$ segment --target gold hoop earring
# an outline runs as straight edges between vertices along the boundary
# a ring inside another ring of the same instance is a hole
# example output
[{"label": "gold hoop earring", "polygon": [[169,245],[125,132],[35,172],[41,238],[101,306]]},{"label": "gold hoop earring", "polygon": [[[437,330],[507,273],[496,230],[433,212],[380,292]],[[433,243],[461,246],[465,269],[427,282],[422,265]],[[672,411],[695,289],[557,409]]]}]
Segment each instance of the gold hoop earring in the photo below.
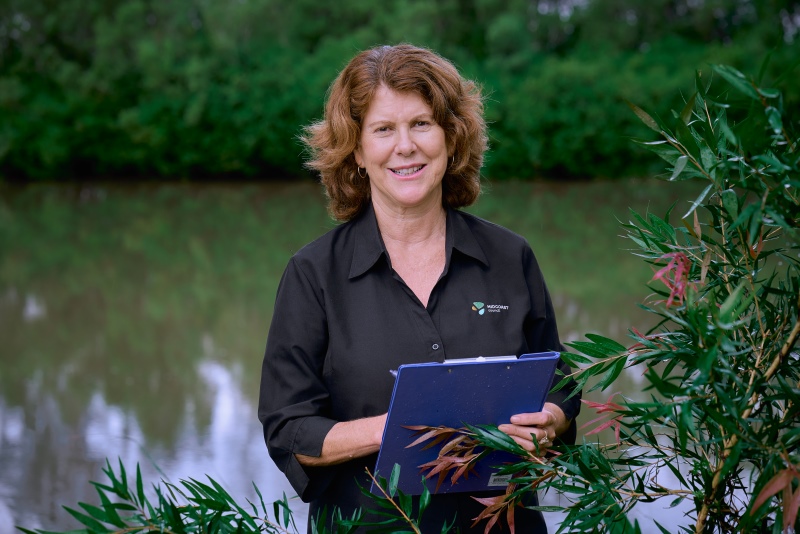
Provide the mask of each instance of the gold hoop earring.
[{"label": "gold hoop earring", "polygon": [[[359,177],[363,179],[366,178],[366,170],[363,168],[359,166],[358,168],[357,166],[357,173]],[[364,173],[362,176],[361,171],[363,169],[364,169]]]},{"label": "gold hoop earring", "polygon": [[453,156],[455,155],[451,156],[451,166],[455,165],[454,164],[455,156]]}]

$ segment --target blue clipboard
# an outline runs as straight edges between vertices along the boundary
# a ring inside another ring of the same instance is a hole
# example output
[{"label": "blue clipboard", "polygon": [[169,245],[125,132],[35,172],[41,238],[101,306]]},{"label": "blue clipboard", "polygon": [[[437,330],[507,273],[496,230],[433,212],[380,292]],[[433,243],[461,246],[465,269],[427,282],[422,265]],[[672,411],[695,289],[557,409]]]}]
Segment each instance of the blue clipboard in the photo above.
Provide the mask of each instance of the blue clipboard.
[{"label": "blue clipboard", "polygon": [[[504,489],[511,477],[498,475],[498,466],[515,460],[513,456],[502,452],[493,452],[479,461],[467,477],[462,477],[452,485],[448,476],[437,490],[438,474],[424,481],[419,466],[436,459],[442,443],[427,449],[421,444],[407,448],[415,439],[414,431],[404,427],[421,425],[460,428],[466,423],[473,425],[484,424],[497,425],[509,422],[510,417],[517,413],[540,412],[551,387],[560,352],[543,352],[507,357],[482,358],[459,361],[402,365],[398,369],[382,442],[375,468],[377,475],[388,479],[396,463],[401,467],[398,489],[409,495],[421,494],[425,485],[431,493],[471,492]],[[371,492],[380,493],[373,483]]]}]

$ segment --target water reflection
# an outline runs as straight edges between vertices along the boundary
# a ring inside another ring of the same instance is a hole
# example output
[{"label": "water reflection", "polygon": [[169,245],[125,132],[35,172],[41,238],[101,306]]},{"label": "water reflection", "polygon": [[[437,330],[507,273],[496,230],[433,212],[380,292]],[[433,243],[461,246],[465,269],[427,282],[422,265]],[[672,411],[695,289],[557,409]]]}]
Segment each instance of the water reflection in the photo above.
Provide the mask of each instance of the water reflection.
[{"label": "water reflection", "polygon": [[[266,455],[252,397],[243,393],[240,366],[229,367],[211,359],[202,359],[189,374],[211,410],[205,416],[192,400],[188,398],[184,404],[163,404],[156,414],[177,413],[177,423],[170,442],[148,438],[134,410],[110,403],[99,388],[89,394],[81,415],[73,425],[65,419],[64,397],[42,388],[41,373],[28,383],[22,405],[13,406],[4,396],[0,401],[0,473],[2,473],[0,519],[11,517],[14,523],[31,528],[69,528],[77,526],[60,505],[76,506],[78,501],[94,503],[98,500],[88,480],[104,480],[100,471],[108,457],[115,469],[117,458],[131,471],[138,462],[146,481],[155,482],[164,477],[174,482],[190,477],[203,478],[206,474],[218,481],[240,502],[257,499],[252,484],[256,483],[268,501],[277,500],[285,492],[291,496],[291,488]],[[298,506],[298,521],[305,521],[305,508]]]},{"label": "water reflection", "polygon": [[[255,412],[261,354],[277,283],[288,258],[298,248],[331,227],[319,191],[313,183],[271,186],[122,188],[116,187],[66,187],[0,191],[0,209],[4,218],[0,236],[0,534],[5,534],[12,523],[30,528],[71,529],[78,525],[61,507],[99,501],[88,480],[103,480],[104,461],[120,459],[131,472],[139,462],[146,482],[212,476],[238,500],[255,499],[254,481],[269,502],[293,491],[268,458]],[[509,184],[496,186],[474,212],[517,230],[532,242],[552,290],[563,339],[572,340],[594,331],[622,340],[631,325],[641,326],[650,320],[635,308],[648,270],[619,248],[615,213],[625,213],[631,199],[658,197],[665,207],[675,199],[632,185],[627,193],[590,184],[576,185]],[[624,373],[620,390],[641,393],[641,375]],[[305,523],[306,507],[297,502],[297,524]],[[589,398],[605,399],[607,392]]]}]

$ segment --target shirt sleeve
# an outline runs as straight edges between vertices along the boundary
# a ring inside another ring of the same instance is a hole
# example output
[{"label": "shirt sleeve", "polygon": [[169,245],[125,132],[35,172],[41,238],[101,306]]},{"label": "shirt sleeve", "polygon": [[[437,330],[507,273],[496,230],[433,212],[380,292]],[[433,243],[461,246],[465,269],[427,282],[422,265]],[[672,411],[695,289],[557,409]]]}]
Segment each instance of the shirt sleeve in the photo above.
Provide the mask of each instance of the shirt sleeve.
[{"label": "shirt sleeve", "polygon": [[328,417],[330,410],[329,394],[323,380],[323,369],[328,343],[327,321],[321,288],[301,268],[294,257],[287,267],[279,285],[262,367],[258,415],[263,426],[264,438],[270,455],[277,466],[285,475],[302,500],[308,502],[321,493],[329,483],[333,471],[329,468],[312,468],[302,466],[294,455],[321,456],[324,438],[337,421]]},{"label": "shirt sleeve", "polygon": [[[532,312],[525,327],[528,346],[534,352],[555,350],[560,351],[566,351],[559,339],[553,305],[543,277],[532,251],[528,247],[525,252],[524,260],[528,288],[532,305]],[[547,396],[547,401],[560,407],[571,424],[569,429],[559,437],[566,442],[574,442],[577,433],[575,419],[580,411],[581,403],[581,395],[580,391],[569,399],[566,398],[578,387],[574,380],[570,379],[568,383],[556,392],[552,392]],[[572,370],[563,360],[559,360],[554,385]]]}]

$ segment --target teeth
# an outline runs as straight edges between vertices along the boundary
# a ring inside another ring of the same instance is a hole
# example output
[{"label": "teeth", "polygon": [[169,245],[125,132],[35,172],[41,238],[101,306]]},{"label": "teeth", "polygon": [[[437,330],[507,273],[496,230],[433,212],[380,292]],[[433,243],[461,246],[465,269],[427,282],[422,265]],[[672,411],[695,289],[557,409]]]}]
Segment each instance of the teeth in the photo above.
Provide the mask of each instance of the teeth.
[{"label": "teeth", "polygon": [[407,176],[415,173],[419,171],[423,167],[422,165],[411,168],[401,169],[392,169],[392,172],[399,175],[403,176]]}]

